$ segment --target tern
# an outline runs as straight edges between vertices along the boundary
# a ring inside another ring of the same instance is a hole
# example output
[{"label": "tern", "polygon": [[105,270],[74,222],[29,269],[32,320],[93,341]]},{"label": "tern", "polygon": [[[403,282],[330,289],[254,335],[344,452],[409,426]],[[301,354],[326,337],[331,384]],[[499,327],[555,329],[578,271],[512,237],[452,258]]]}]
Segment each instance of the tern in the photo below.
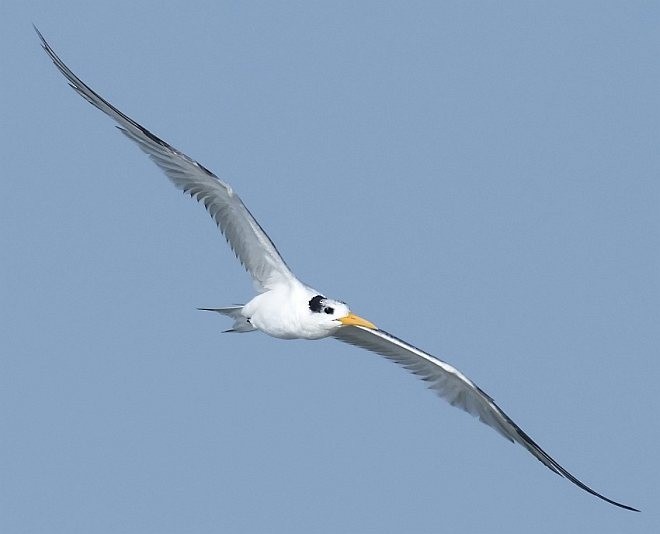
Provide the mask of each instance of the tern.
[{"label": "tern", "polygon": [[381,329],[371,322],[353,313],[345,302],[331,298],[298,280],[287,265],[271,240],[230,185],[199,163],[161,139],[119,110],[88,86],[67,67],[35,26],[44,50],[77,93],[116,122],[119,130],[140,147],[167,176],[176,187],[202,203],[219,228],[238,259],[252,278],[257,295],[244,305],[200,309],[226,315],[234,321],[230,332],[260,331],[276,338],[313,340],[331,337],[376,353],[398,364],[427,382],[429,387],[450,404],[474,416],[510,441],[521,445],[554,473],[566,478],[585,491],[615,506],[633,511],[639,510],[606,497],[592,489],[565,469],[536,443],[478,386],[453,366]]}]

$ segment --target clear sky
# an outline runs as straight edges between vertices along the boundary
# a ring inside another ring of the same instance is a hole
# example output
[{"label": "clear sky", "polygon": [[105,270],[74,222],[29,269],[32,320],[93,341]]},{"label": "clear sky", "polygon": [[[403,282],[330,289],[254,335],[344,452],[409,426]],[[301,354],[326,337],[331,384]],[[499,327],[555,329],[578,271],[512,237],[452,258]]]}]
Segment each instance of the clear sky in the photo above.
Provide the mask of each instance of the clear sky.
[{"label": "clear sky", "polygon": [[[2,190],[0,224],[0,531],[8,533],[415,532],[660,532],[660,434],[657,386],[660,375],[660,6],[650,2],[161,2],[4,2],[0,8]],[[257,335],[222,335],[229,322],[195,307],[243,303],[252,295],[251,284],[204,210],[172,187],[156,167],[102,115],[73,93],[42,51],[30,24],[34,22],[73,70],[115,105],[234,185],[300,279],[341,300],[376,324],[454,364],[487,391],[534,439],[570,471],[603,494],[644,510],[639,515],[609,506],[550,472],[526,452],[425,390],[424,384],[384,359],[333,340],[288,342]]]}]

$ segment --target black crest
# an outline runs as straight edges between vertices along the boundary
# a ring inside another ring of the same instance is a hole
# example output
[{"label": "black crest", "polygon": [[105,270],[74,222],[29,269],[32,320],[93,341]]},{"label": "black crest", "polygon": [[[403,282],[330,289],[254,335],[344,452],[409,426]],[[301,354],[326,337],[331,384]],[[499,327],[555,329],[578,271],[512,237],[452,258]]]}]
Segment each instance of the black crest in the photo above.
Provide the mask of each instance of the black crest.
[{"label": "black crest", "polygon": [[323,311],[324,307],[324,302],[325,297],[321,295],[315,295],[309,302],[309,307],[312,312],[319,313]]}]

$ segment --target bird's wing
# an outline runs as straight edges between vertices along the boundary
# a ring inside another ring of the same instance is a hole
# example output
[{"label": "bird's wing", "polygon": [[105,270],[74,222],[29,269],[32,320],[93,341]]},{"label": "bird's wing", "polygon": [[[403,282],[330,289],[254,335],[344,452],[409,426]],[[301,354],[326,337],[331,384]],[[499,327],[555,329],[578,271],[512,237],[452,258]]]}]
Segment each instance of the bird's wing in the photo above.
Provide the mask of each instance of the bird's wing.
[{"label": "bird's wing", "polygon": [[551,457],[538,445],[505,413],[501,410],[490,396],[454,367],[382,330],[376,330],[358,326],[343,326],[333,336],[342,341],[377,353],[407,369],[428,383],[430,388],[452,405],[465,411],[496,430],[507,439],[520,444],[545,465],[556,473],[566,478],[584,490],[612,504],[629,510],[638,511],[634,508],[614,501],[594,491],[570,473]]},{"label": "bird's wing", "polygon": [[132,140],[162,169],[175,186],[204,204],[241,263],[251,275],[258,290],[262,291],[294,277],[273,243],[232,188],[203,166],[156,136],[108,102],[77,77],[62,61],[53,50],[36,27],[35,28],[44,49],[74,90],[94,106],[105,113],[117,122],[121,131]]}]

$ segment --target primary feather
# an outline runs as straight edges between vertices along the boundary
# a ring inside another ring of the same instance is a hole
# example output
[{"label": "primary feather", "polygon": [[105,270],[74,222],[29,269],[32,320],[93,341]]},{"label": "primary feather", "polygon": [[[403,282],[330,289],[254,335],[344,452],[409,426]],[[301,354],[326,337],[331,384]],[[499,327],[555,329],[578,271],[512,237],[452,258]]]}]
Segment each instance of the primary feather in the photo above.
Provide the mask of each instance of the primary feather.
[{"label": "primary feather", "polygon": [[270,289],[278,284],[292,279],[293,275],[270,239],[231,187],[202,165],[158,137],[116,108],[88,86],[65,65],[53,50],[36,27],[35,28],[44,49],[55,65],[66,78],[73,89],[90,103],[116,121],[120,130],[130,139],[134,141],[164,172],[175,186],[202,202],[221,231],[239,260],[253,278],[257,290],[262,291]]}]

